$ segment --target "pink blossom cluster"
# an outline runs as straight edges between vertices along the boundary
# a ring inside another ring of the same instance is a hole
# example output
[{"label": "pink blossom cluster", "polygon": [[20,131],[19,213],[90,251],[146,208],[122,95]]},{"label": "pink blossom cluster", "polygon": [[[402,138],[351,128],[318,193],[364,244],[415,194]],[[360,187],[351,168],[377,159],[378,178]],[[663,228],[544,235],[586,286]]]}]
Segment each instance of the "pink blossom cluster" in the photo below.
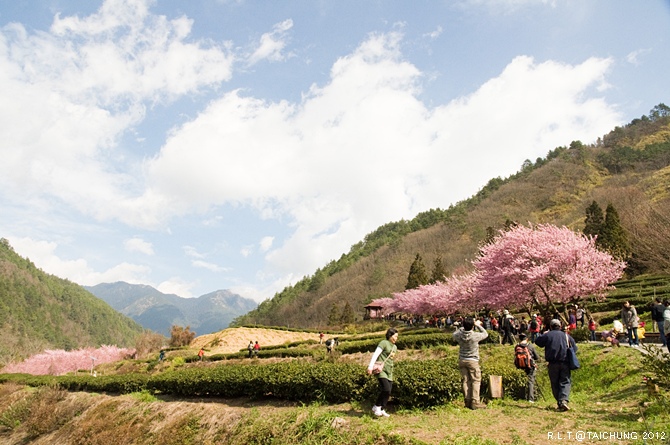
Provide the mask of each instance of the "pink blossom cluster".
[{"label": "pink blossom cluster", "polygon": [[23,373],[35,375],[61,375],[79,370],[89,370],[98,365],[117,361],[133,355],[136,350],[125,348],[119,348],[115,346],[108,346],[104,345],[96,349],[94,348],[87,348],[70,351],[60,350],[47,350],[42,353],[34,355],[22,362],[9,364],[2,369],[2,373]]},{"label": "pink blossom cluster", "polygon": [[544,224],[533,227],[518,226],[507,231],[500,231],[492,243],[482,247],[478,258],[472,263],[475,271],[448,278],[444,281],[393,294],[393,298],[377,299],[371,303],[383,307],[384,313],[400,312],[429,315],[459,313],[474,313],[482,308],[501,309],[507,307],[528,307],[532,305],[574,301],[589,295],[604,297],[605,291],[612,288],[611,284],[622,276],[625,263],[596,248],[594,239],[566,228]]}]

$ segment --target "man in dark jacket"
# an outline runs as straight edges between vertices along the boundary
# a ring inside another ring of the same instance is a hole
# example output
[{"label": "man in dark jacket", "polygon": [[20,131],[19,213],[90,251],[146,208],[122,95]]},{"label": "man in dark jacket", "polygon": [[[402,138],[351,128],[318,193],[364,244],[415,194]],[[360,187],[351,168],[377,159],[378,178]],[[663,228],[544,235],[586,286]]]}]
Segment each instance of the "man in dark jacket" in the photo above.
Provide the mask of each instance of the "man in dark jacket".
[{"label": "man in dark jacket", "polygon": [[659,297],[657,297],[654,304],[652,305],[651,312],[652,319],[657,326],[660,335],[659,336],[663,347],[667,347],[667,343],[665,335],[664,322],[664,312],[666,308]]},{"label": "man in dark jacket", "polygon": [[568,405],[571,388],[571,371],[566,361],[566,357],[568,346],[573,347],[574,351],[577,352],[577,347],[573,338],[561,330],[561,321],[553,318],[550,323],[550,330],[537,338],[535,343],[537,346],[545,348],[545,359],[548,364],[548,372],[551,384],[553,395],[557,401],[559,411],[569,411]]}]

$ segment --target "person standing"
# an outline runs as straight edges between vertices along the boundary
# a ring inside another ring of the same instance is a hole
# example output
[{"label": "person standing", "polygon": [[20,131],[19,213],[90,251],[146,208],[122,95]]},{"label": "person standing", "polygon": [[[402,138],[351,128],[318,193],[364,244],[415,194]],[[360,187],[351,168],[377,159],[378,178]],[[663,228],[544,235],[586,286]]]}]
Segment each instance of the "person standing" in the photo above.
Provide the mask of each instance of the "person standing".
[{"label": "person standing", "polygon": [[539,334],[540,330],[540,326],[537,315],[533,314],[530,319],[529,326],[528,330],[530,334],[530,342],[533,343]]},{"label": "person standing", "polygon": [[535,403],[535,387],[537,364],[539,360],[539,356],[532,343],[529,342],[526,334],[520,334],[519,337],[520,342],[515,349],[515,355],[516,353],[516,349],[520,347],[526,349],[529,360],[527,364],[519,369],[523,369],[527,376],[526,396],[526,400],[531,403]]},{"label": "person standing", "polygon": [[257,357],[260,350],[260,345],[257,340],[255,343],[253,347],[253,352],[255,357],[256,356]]},{"label": "person standing", "polygon": [[575,313],[576,319],[576,323],[580,325],[580,327],[584,327],[586,313],[585,309],[576,305],[575,307],[576,309]]},{"label": "person standing", "polygon": [[594,317],[589,317],[588,328],[590,335],[589,337],[590,341],[597,341],[596,334],[597,324],[593,318]]},{"label": "person standing", "polygon": [[465,317],[463,324],[451,337],[459,344],[459,368],[462,379],[462,384],[465,402],[466,407],[473,410],[486,408],[486,405],[480,402],[481,371],[479,364],[479,342],[487,338],[488,334],[482,326],[480,320],[474,321],[472,317]]},{"label": "person standing", "polygon": [[627,333],[629,346],[634,347],[639,347],[639,342],[637,328],[638,330],[638,323],[639,319],[635,307],[631,305],[629,301],[625,301],[621,313],[621,321],[623,325],[627,329]]},{"label": "person standing", "polygon": [[376,362],[382,363],[382,370],[377,375],[380,391],[375,403],[372,408],[373,415],[380,417],[382,416],[387,417],[391,416],[386,412],[386,407],[390,397],[394,378],[393,373],[393,369],[394,365],[393,358],[397,351],[396,343],[398,338],[398,331],[394,328],[389,328],[386,333],[385,338],[378,345],[372,356],[367,369],[367,374],[372,375],[373,368]]},{"label": "person standing", "polygon": [[204,353],[204,349],[202,348],[201,347],[198,353],[198,356],[200,361],[203,361]]},{"label": "person standing", "polygon": [[253,341],[250,341],[247,347],[248,351],[248,358],[252,358],[253,353],[254,349],[254,345]]},{"label": "person standing", "polygon": [[557,402],[557,409],[560,411],[569,411],[569,398],[571,390],[571,369],[566,361],[568,347],[572,347],[576,353],[577,346],[574,340],[568,333],[561,330],[561,321],[553,318],[550,323],[550,330],[539,336],[536,340],[535,345],[545,348],[545,359],[548,364],[548,372],[553,395]]},{"label": "person standing", "polygon": [[664,317],[664,313],[666,308],[659,297],[655,297],[655,302],[652,306],[651,310],[651,314],[653,322],[657,325],[658,330],[660,339],[663,347],[667,347],[667,342],[665,336],[665,329],[664,324],[665,320]]},{"label": "person standing", "polygon": [[513,338],[514,322],[514,318],[506,308],[503,312],[502,324],[501,328],[503,332],[502,345],[506,344],[507,341],[510,344],[514,344],[515,342]]}]

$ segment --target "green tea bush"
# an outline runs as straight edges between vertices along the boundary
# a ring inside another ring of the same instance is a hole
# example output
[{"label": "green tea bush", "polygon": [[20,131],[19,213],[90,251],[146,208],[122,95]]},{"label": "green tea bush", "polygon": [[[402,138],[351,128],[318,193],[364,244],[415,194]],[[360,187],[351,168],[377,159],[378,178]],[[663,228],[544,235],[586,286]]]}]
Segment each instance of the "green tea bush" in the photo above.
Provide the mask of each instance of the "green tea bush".
[{"label": "green tea bush", "polygon": [[589,340],[590,334],[588,328],[584,327],[580,327],[570,332],[570,334],[574,339],[577,342],[585,342]]},{"label": "green tea bush", "polygon": [[444,404],[458,398],[461,394],[461,377],[457,365],[452,361],[444,359],[440,360],[406,361],[397,363],[394,367],[394,376],[396,380],[393,390],[394,403],[404,407],[417,407],[422,408]]}]

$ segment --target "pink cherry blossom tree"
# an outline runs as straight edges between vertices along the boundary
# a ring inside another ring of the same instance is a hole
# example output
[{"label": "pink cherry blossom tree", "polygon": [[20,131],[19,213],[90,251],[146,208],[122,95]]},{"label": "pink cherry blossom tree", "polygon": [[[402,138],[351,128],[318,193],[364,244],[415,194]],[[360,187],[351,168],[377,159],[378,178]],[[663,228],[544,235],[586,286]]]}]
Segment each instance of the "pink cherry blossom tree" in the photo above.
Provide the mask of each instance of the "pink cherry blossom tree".
[{"label": "pink cherry blossom tree", "polygon": [[475,285],[477,281],[477,275],[474,271],[463,275],[448,277],[444,282],[439,281],[433,284],[422,285],[417,288],[406,290],[402,292],[394,293],[392,299],[379,299],[379,305],[391,308],[396,311],[409,313],[417,315],[430,315],[449,314],[457,312],[474,314],[484,306],[484,302],[479,299],[479,295],[475,291]]},{"label": "pink cherry blossom tree", "polygon": [[125,348],[119,348],[115,346],[108,346],[104,345],[98,348],[85,348],[71,351],[57,350],[47,350],[42,353],[34,355],[30,357],[22,362],[10,364],[2,369],[2,373],[25,373],[35,375],[61,375],[79,370],[88,370],[100,364],[109,363],[121,360],[134,354],[136,350]]},{"label": "pink cherry blossom tree", "polygon": [[625,263],[596,248],[594,239],[566,228],[545,224],[534,227],[517,226],[508,231],[501,231],[491,243],[482,247],[478,258],[473,262],[478,274],[476,293],[493,308],[514,307],[525,307],[530,312],[533,305],[547,311],[556,311],[556,303],[577,302],[586,297],[604,298],[605,291],[611,288],[611,284],[622,276]]}]

